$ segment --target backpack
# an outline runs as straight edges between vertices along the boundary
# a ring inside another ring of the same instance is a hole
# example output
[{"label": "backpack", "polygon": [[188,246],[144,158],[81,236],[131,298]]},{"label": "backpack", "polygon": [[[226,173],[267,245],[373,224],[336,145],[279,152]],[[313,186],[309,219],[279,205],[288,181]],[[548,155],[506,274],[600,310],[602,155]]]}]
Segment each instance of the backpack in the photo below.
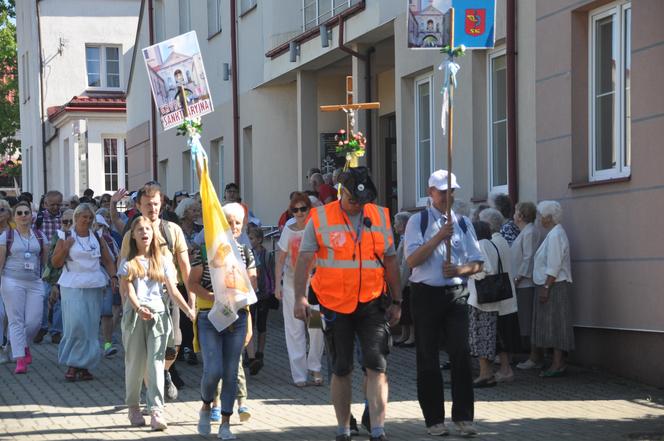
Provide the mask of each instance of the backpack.
[{"label": "backpack", "polygon": [[[423,239],[424,239],[426,230],[428,226],[429,214],[429,209],[424,210],[420,211],[420,231]],[[463,233],[466,234],[468,227],[464,217],[457,218],[457,222],[462,230]]]},{"label": "backpack", "polygon": [[[56,233],[52,238],[49,249],[47,262],[42,273],[42,279],[46,282],[51,285],[57,284],[62,273],[64,267],[56,268],[52,266],[51,261],[52,256],[56,245],[59,238]],[[65,240],[71,235],[71,231],[65,231]]]}]

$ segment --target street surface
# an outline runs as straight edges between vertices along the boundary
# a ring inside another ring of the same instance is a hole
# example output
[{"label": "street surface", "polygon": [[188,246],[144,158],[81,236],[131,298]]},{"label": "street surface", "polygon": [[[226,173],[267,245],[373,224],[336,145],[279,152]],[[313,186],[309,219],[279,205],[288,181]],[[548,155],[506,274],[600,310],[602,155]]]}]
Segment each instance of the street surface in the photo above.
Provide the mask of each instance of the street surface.
[{"label": "street surface", "polygon": [[[13,375],[14,364],[0,365],[0,440],[127,440],[140,439],[167,440],[188,440],[215,439],[217,425],[213,425],[213,435],[202,437],[195,433],[200,404],[198,389],[202,367],[178,362],[178,369],[186,384],[176,402],[166,404],[169,427],[166,432],[151,432],[149,427],[137,429],[129,426],[124,401],[124,368],[122,354],[103,361],[95,373],[95,381],[70,383],[64,381],[64,368],[57,365],[57,346],[50,343],[48,335],[42,344],[33,346],[34,361],[27,375]],[[476,420],[481,440],[664,440],[664,393],[660,390],[601,372],[571,367],[568,377],[542,380],[533,372],[518,372],[514,382],[476,391]],[[298,388],[290,384],[290,376],[280,311],[272,311],[269,323],[265,368],[256,376],[249,376],[249,405],[253,416],[248,423],[240,424],[236,414],[232,418],[232,429],[240,440],[321,441],[334,440],[336,424],[327,386]],[[426,433],[416,398],[414,349],[393,348],[389,361],[390,397],[386,427],[390,440],[433,440]],[[353,414],[359,419],[362,412],[360,369],[355,371]],[[365,432],[353,439],[369,439]]]}]

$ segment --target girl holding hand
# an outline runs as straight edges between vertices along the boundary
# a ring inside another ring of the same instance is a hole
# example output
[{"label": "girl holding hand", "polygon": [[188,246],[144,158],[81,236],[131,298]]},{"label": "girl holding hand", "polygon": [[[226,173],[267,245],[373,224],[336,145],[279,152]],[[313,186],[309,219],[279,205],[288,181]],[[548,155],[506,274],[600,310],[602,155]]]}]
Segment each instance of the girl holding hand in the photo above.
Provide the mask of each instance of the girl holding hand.
[{"label": "girl holding hand", "polygon": [[118,273],[121,278],[122,293],[126,293],[122,322],[123,343],[125,352],[126,403],[129,409],[129,419],[132,426],[144,426],[145,422],[139,407],[140,392],[145,373],[147,384],[146,400],[151,414],[151,426],[153,430],[165,430],[168,426],[163,416],[164,390],[164,372],[165,352],[171,325],[162,295],[162,289],[165,285],[170,296],[193,321],[194,310],[190,308],[176,287],[176,273],[171,262],[164,258],[159,249],[158,241],[154,240],[155,232],[152,224],[146,217],[138,216],[131,224],[130,251],[127,259],[122,261]]}]

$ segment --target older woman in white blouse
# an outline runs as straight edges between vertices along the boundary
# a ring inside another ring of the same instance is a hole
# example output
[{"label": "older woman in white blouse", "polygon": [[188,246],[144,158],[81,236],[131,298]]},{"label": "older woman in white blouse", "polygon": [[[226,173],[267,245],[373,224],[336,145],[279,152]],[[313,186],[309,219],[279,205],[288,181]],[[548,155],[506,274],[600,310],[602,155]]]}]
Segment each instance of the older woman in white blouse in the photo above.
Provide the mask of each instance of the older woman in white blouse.
[{"label": "older woman in white blouse", "polygon": [[559,203],[554,201],[543,201],[538,204],[537,210],[543,228],[549,232],[535,254],[533,273],[533,281],[537,286],[538,301],[535,305],[533,313],[533,324],[532,341],[535,346],[542,348],[554,348],[553,364],[539,375],[543,377],[557,377],[565,374],[566,364],[563,353],[574,349],[574,337],[571,319],[571,297],[570,286],[572,281],[569,242],[565,231],[560,224],[562,217],[562,209]]}]

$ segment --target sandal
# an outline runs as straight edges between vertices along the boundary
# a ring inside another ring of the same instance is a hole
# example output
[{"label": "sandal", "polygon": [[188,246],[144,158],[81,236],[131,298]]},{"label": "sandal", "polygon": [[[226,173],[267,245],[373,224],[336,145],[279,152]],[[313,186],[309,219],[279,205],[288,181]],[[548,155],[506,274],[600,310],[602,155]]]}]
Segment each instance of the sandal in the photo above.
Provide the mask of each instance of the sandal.
[{"label": "sandal", "polygon": [[313,384],[316,386],[322,386],[323,384],[323,379],[321,373],[319,372],[312,371]]},{"label": "sandal", "polygon": [[78,378],[83,381],[89,381],[93,380],[94,377],[93,376],[87,369],[79,369],[78,372]]},{"label": "sandal", "polygon": [[77,369],[73,367],[69,367],[64,376],[66,381],[74,382],[77,378]]},{"label": "sandal", "polygon": [[498,384],[493,376],[492,377],[486,378],[479,380],[475,380],[473,383],[473,387],[476,388],[485,388],[494,387]]}]

